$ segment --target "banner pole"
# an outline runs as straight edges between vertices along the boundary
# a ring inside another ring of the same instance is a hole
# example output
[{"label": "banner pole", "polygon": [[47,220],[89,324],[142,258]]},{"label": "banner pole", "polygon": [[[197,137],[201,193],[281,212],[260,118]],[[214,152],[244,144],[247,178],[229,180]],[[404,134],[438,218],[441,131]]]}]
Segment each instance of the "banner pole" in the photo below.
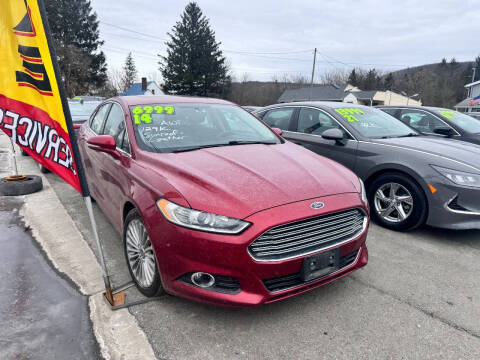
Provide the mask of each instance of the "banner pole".
[{"label": "banner pole", "polygon": [[68,104],[66,95],[53,43],[49,24],[46,12],[44,0],[37,0],[48,46],[51,56],[53,68],[57,82],[59,92],[63,110],[69,135],[74,159],[77,170],[82,194],[88,211],[93,232],[103,273],[103,277],[106,291],[105,297],[113,307],[115,303],[113,296],[112,290],[107,268],[105,262],[103,250],[98,234],[91,201],[90,193],[83,166],[70,111]]},{"label": "banner pole", "polygon": [[14,175],[17,176],[18,176],[18,169],[17,164],[16,153],[13,140],[10,137],[10,141],[12,149],[13,164],[14,168]]}]

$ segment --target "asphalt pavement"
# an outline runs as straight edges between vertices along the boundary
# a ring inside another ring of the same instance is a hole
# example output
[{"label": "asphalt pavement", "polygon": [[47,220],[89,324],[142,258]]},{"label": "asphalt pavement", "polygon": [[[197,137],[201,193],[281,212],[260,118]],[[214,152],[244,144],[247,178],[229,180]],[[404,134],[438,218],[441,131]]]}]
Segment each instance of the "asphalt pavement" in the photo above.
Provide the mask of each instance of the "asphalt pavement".
[{"label": "asphalt pavement", "polygon": [[99,349],[93,334],[89,316],[86,297],[81,295],[73,286],[69,280],[62,277],[53,270],[32,238],[29,229],[24,226],[18,214],[22,203],[22,197],[0,197],[0,271],[1,275],[0,308],[0,359],[99,359]]},{"label": "asphalt pavement", "polygon": [[[480,231],[450,231],[426,228],[407,233],[393,232],[372,224],[367,242],[371,260],[366,267],[348,277],[302,295],[276,303],[252,309],[233,309],[209,306],[166,295],[159,300],[130,308],[152,345],[157,357],[163,359],[308,359],[480,359],[480,262]],[[98,207],[94,205],[95,216],[107,258],[106,262],[115,285],[130,280],[125,263],[120,235],[114,230]],[[52,187],[84,236],[95,251],[85,206],[81,197],[52,173],[47,176]],[[142,297],[131,288],[126,298],[131,300]]]}]

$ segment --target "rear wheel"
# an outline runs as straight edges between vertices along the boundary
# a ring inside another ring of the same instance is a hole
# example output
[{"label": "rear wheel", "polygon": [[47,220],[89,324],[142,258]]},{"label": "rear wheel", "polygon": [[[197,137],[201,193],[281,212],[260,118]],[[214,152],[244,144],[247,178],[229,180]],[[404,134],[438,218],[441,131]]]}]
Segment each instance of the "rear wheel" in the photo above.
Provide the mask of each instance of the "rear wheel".
[{"label": "rear wheel", "polygon": [[156,258],[152,244],[146,228],[141,217],[136,209],[132,209],[127,215],[125,220],[123,237],[124,243],[124,249],[127,265],[131,275],[139,291],[144,295],[148,297],[157,296],[164,292],[162,286]]},{"label": "rear wheel", "polygon": [[383,226],[393,230],[400,231],[411,230],[418,227],[424,223],[428,212],[427,205],[427,200],[423,191],[416,182],[406,175],[394,173],[387,173],[381,175],[373,181],[369,187],[369,199],[372,216],[376,222]]}]

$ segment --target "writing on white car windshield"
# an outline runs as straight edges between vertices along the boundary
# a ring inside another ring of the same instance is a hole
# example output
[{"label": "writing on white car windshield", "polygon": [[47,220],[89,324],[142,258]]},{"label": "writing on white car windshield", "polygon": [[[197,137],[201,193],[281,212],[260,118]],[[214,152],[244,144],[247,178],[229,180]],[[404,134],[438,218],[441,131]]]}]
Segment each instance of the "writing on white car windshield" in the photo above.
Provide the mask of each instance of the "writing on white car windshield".
[{"label": "writing on white car windshield", "polygon": [[236,106],[219,104],[198,104],[182,103],[180,104],[159,104],[131,106],[130,110],[137,144],[143,150],[153,152],[175,152],[195,150],[202,148],[258,143],[263,144],[278,144],[282,141],[266,126],[248,112]]}]

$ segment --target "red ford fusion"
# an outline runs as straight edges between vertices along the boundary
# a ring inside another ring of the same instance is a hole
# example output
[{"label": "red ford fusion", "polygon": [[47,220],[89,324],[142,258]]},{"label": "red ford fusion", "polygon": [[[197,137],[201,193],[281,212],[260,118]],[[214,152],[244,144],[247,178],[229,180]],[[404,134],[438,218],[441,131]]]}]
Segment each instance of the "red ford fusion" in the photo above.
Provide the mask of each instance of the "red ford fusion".
[{"label": "red ford fusion", "polygon": [[365,244],[369,219],[365,189],[360,179],[345,167],[283,139],[280,130],[270,128],[247,111],[229,102],[215,99],[168,96],[115,97],[103,102],[79,131],[79,144],[92,196],[123,237],[126,261],[132,277],[140,291],[147,296],[155,296],[164,292],[208,303],[235,306],[253,306],[276,301],[310,290],[345,276],[367,264],[368,252]]}]

